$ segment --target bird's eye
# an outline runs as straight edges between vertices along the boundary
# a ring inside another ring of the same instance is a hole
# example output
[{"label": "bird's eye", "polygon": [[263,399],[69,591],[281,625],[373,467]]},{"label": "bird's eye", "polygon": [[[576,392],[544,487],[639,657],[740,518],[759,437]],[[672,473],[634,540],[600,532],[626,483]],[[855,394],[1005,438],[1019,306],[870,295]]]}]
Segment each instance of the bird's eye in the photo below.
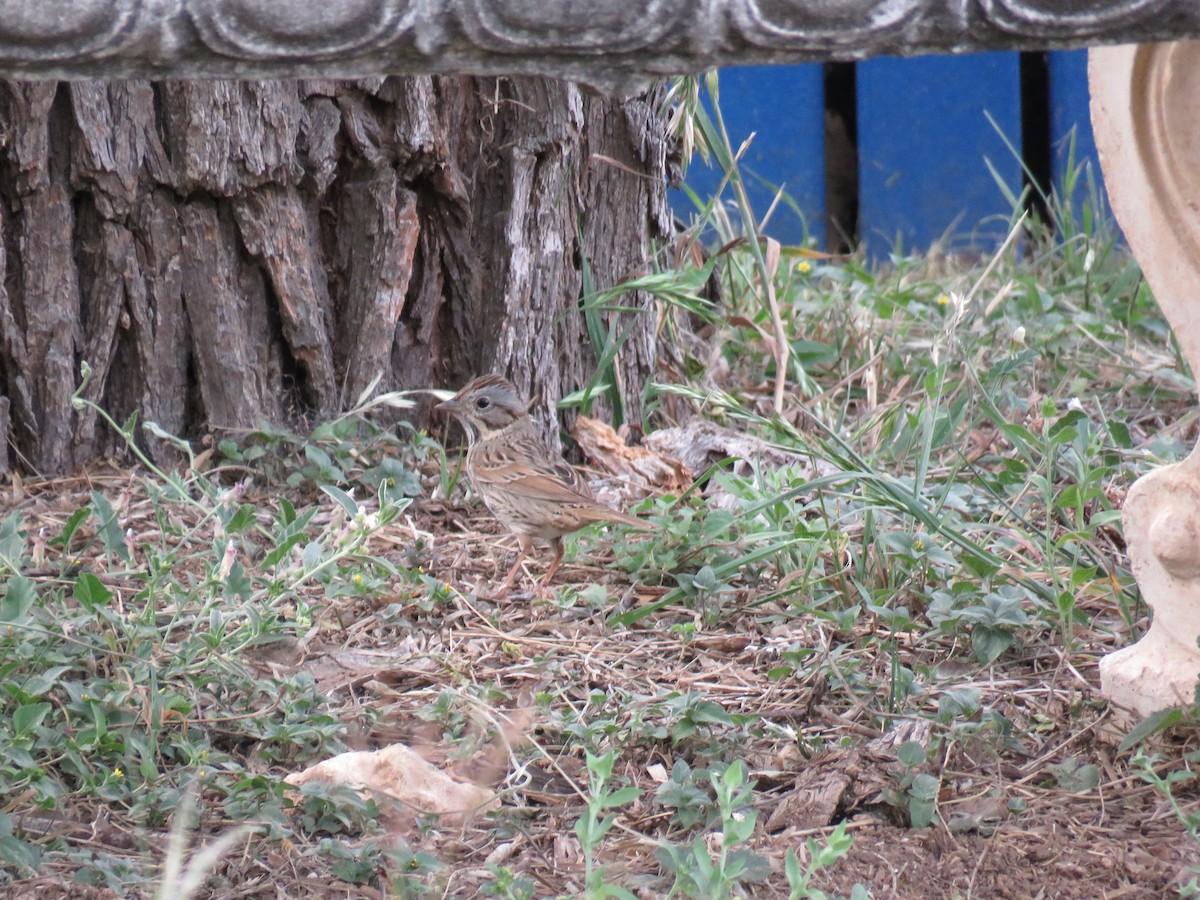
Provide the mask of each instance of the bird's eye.
[{"label": "bird's eye", "polygon": [[475,403],[476,408],[480,410],[485,410],[491,406],[491,401],[486,397],[479,397]]}]

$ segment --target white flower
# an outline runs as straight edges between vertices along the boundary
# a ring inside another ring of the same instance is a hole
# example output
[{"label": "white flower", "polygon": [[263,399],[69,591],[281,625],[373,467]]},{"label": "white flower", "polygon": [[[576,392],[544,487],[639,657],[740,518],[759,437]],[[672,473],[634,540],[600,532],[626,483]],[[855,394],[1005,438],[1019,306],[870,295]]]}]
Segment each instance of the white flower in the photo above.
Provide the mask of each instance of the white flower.
[{"label": "white flower", "polygon": [[226,547],[217,574],[218,579],[225,580],[229,575],[236,558],[237,547],[236,542],[230,541]]}]

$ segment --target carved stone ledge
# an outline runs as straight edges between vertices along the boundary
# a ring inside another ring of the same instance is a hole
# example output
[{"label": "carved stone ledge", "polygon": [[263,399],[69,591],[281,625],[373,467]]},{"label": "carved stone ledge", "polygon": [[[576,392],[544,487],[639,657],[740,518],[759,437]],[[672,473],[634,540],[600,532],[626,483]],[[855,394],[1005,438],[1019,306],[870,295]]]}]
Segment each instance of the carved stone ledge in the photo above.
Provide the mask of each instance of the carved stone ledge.
[{"label": "carved stone ledge", "polygon": [[1200,37],[1200,5],[1191,0],[729,0],[593,0],[567,3],[542,0],[0,0],[0,77],[42,79],[342,77],[419,73],[538,74],[570,77],[613,89],[656,75],[698,71],[720,65],[997,49],[1032,49]]},{"label": "carved stone ledge", "polygon": [[201,43],[207,50],[233,59],[267,61],[324,61],[381,51],[398,42],[403,42],[411,33],[418,17],[417,4],[408,0],[334,0],[322,3],[272,3],[241,0],[214,0],[198,3],[193,0],[184,0],[183,9],[198,30]]},{"label": "carved stone ledge", "polygon": [[[1195,103],[1200,93],[1200,42],[1094,49],[1089,56],[1089,77],[1096,142],[1112,208],[1193,372],[1200,372],[1200,309],[1195,302],[1200,280],[1200,123]],[[1143,715],[1168,706],[1191,703],[1200,671],[1200,455],[1195,448],[1186,461],[1161,468],[1137,481],[1130,491],[1123,514],[1124,531],[1134,575],[1154,616],[1150,631],[1137,643],[1101,660],[1102,691],[1112,702]]]}]

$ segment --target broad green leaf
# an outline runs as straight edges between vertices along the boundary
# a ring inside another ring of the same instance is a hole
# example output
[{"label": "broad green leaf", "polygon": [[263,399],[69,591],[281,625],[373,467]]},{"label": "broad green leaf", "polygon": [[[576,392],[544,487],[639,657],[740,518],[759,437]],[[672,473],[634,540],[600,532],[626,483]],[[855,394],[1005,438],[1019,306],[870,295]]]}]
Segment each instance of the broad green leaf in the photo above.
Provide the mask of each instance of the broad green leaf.
[{"label": "broad green leaf", "polygon": [[997,659],[1014,644],[1014,637],[1008,630],[983,625],[976,625],[971,632],[972,648],[977,660],[984,665],[989,665]]},{"label": "broad green leaf", "polygon": [[228,534],[238,534],[244,531],[255,523],[255,508],[249,504],[241,504],[233,515],[225,525],[225,529]]},{"label": "broad green leaf", "polygon": [[734,725],[734,721],[726,710],[717,703],[710,701],[700,701],[691,707],[688,712],[688,716],[695,722],[701,724],[717,724],[729,726]]},{"label": "broad green leaf", "polygon": [[96,491],[92,491],[90,495],[93,509],[98,521],[98,530],[106,550],[111,555],[125,561],[129,561],[129,553],[124,534],[117,515],[108,499]]},{"label": "broad green leaf", "polygon": [[320,489],[333,499],[351,516],[357,515],[359,508],[358,504],[349,494],[342,490],[331,485],[323,484]]},{"label": "broad green leaf", "polygon": [[288,537],[284,540],[273,550],[267,554],[263,561],[263,568],[268,569],[279,564],[298,543],[303,539],[304,535],[299,532]]},{"label": "broad green leaf", "polygon": [[37,598],[34,582],[25,576],[16,576],[9,579],[3,597],[0,601],[0,623],[16,624],[24,622],[30,610]]},{"label": "broad green leaf", "polygon": [[1182,709],[1175,707],[1171,707],[1152,713],[1132,728],[1118,746],[1119,752],[1126,752],[1137,746],[1148,738],[1166,729],[1182,723],[1185,717]]},{"label": "broad green leaf", "polygon": [[45,718],[52,708],[51,704],[47,702],[38,702],[20,706],[13,712],[12,719],[13,732],[19,736],[27,734],[39,725]]},{"label": "broad green leaf", "polygon": [[23,520],[19,511],[14,511],[0,523],[0,566],[15,573],[21,569],[26,549],[26,542],[25,535],[20,531]]},{"label": "broad green leaf", "polygon": [[69,516],[59,535],[53,542],[69,550],[71,541],[84,521],[91,515],[92,511],[91,507],[79,507]]},{"label": "broad green leaf", "polygon": [[54,687],[58,685],[61,676],[73,667],[66,665],[60,665],[38,672],[25,681],[22,685],[22,690],[25,696],[36,697],[41,696]]},{"label": "broad green leaf", "polygon": [[914,741],[908,741],[901,745],[897,752],[897,757],[901,764],[907,768],[912,769],[922,765],[926,762],[927,757],[927,753],[924,746],[918,742]]},{"label": "broad green leaf", "polygon": [[640,797],[642,792],[639,788],[632,786],[628,786],[614,792],[605,798],[603,805],[606,807],[612,807],[621,806],[630,803]]},{"label": "broad green leaf", "polygon": [[73,590],[73,595],[89,613],[93,613],[106,605],[112,596],[112,592],[106,588],[97,576],[89,572],[85,572],[76,579]]}]

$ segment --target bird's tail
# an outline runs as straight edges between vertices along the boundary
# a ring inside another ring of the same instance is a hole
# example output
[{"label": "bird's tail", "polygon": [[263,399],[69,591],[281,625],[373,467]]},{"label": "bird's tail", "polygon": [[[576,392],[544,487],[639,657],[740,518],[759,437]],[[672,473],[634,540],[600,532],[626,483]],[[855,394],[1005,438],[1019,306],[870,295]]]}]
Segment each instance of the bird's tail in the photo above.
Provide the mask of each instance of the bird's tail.
[{"label": "bird's tail", "polygon": [[624,524],[645,531],[655,530],[656,526],[651,523],[632,515],[597,504],[586,511],[587,517],[593,521],[606,521]]}]

